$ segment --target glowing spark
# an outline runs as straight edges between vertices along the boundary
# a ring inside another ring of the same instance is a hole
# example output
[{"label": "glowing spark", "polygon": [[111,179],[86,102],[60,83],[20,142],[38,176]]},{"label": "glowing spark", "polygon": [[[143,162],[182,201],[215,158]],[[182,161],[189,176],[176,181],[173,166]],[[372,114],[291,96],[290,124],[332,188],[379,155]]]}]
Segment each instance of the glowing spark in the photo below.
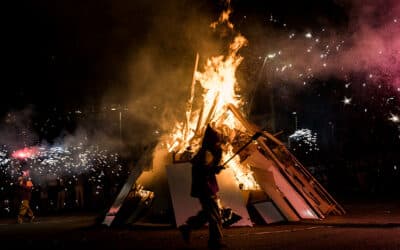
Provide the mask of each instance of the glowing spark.
[{"label": "glowing spark", "polygon": [[268,54],[267,57],[270,59],[272,59],[276,57],[276,53],[270,53],[272,54]]},{"label": "glowing spark", "polygon": [[317,133],[313,133],[311,130],[307,129],[298,129],[300,130],[296,130],[293,134],[289,136],[289,140],[293,142],[297,142],[297,146],[300,147],[304,146],[307,151],[306,154],[309,152],[315,151],[319,151],[319,148],[317,144]]},{"label": "glowing spark", "polygon": [[343,103],[346,105],[350,104],[352,99],[350,98],[344,97]]},{"label": "glowing spark", "polygon": [[312,38],[312,34],[309,32],[305,34],[305,37],[308,38]]},{"label": "glowing spark", "polygon": [[392,114],[391,113],[391,117],[388,119],[391,121],[395,123],[396,123],[400,122],[399,116]]},{"label": "glowing spark", "polygon": [[389,102],[394,100],[396,98],[393,97],[391,97],[387,99],[386,102],[386,103],[390,103]]}]

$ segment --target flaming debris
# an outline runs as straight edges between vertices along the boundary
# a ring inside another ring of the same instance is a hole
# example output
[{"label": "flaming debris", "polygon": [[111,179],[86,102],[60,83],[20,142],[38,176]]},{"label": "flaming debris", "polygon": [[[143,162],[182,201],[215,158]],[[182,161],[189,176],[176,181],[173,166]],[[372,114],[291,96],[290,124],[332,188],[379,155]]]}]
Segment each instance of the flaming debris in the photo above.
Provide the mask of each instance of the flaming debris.
[{"label": "flaming debris", "polygon": [[232,12],[232,10],[230,6],[230,0],[226,0],[227,8],[227,9],[222,12],[218,20],[210,24],[210,27],[215,30],[219,23],[220,24],[225,23],[228,28],[233,30],[234,26],[230,21],[229,19],[230,15]]}]

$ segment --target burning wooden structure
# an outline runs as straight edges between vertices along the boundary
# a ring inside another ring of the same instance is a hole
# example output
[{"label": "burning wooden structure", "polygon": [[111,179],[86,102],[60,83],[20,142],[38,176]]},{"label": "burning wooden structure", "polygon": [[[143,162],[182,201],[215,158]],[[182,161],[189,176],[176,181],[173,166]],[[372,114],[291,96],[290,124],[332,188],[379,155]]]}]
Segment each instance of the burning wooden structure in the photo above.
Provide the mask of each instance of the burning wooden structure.
[{"label": "burning wooden structure", "polygon": [[[265,200],[270,200],[287,221],[297,221],[303,219],[324,219],[328,214],[340,215],[345,214],[344,210],[327,191],[297,159],[289,151],[283,143],[271,134],[266,131],[262,131],[253,124],[249,123],[233,105],[227,105],[227,109],[225,113],[231,113],[236,120],[242,125],[242,131],[234,131],[235,135],[229,143],[235,149],[241,148],[244,144],[250,140],[255,133],[259,132],[261,135],[252,143],[239,154],[236,161],[232,164],[244,166],[249,171],[241,176],[235,175],[237,183],[244,192],[249,191],[260,190],[266,194],[268,198]],[[175,157],[181,157],[185,158],[188,155],[185,152]],[[253,174],[254,179],[245,177],[245,175]],[[232,132],[224,135],[227,139]],[[222,134],[228,130],[219,130]],[[246,205],[250,200],[245,200]]]},{"label": "burning wooden structure", "polygon": [[[237,53],[240,48],[246,44],[246,39],[239,35],[234,40],[230,46],[229,55],[214,57],[207,61],[202,73],[197,71],[198,57],[197,55],[189,99],[187,106],[185,122],[177,123],[176,128],[171,135],[163,139],[161,144],[167,145],[169,161],[161,164],[167,178],[177,226],[183,223],[187,213],[195,213],[198,206],[189,204],[197,202],[189,198],[189,191],[190,170],[188,162],[200,147],[206,126],[209,125],[223,136],[223,162],[227,161],[227,173],[218,178],[218,182],[223,184],[221,190],[221,200],[224,205],[230,207],[244,219],[236,225],[252,225],[246,209],[249,205],[254,207],[267,224],[279,221],[298,221],[304,219],[322,219],[331,214],[342,215],[345,211],[301,163],[289,151],[284,144],[274,136],[251,123],[245,118],[240,110],[243,103],[236,92],[237,86],[235,72],[242,59]],[[134,171],[109,212],[108,220],[103,223],[110,225],[112,218],[118,211],[135,182],[139,182],[145,173],[139,173]],[[201,107],[194,111],[195,85],[198,81],[203,89]],[[254,199],[254,193],[262,194],[262,198]],[[247,146],[238,154],[234,153],[243,148],[243,145]],[[258,133],[257,138],[252,135]]]}]

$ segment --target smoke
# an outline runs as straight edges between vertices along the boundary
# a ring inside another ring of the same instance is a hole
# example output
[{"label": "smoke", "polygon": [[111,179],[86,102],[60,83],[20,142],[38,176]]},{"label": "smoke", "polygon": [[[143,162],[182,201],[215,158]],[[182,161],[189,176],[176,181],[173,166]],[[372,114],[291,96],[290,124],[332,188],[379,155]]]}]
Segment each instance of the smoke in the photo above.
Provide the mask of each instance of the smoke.
[{"label": "smoke", "polygon": [[346,3],[350,6],[349,11],[350,22],[349,24],[350,36],[349,46],[342,54],[339,60],[347,70],[357,70],[370,73],[372,77],[376,77],[396,87],[400,87],[400,2],[393,0],[365,1],[354,0]]},{"label": "smoke", "polygon": [[[400,88],[399,57],[400,41],[399,37],[400,5],[395,0],[377,1],[346,0],[336,1],[334,7],[346,17],[344,21],[336,22],[332,16],[324,17],[325,13],[309,12],[317,16],[290,17],[286,15],[274,15],[274,3],[254,1],[247,2],[233,1],[157,1],[157,3],[145,1],[104,1],[89,19],[87,15],[91,4],[76,6],[67,2],[60,6],[44,4],[42,11],[48,11],[50,17],[67,27],[60,27],[60,38],[69,42],[61,45],[80,56],[77,61],[87,57],[91,63],[88,79],[78,79],[93,84],[100,80],[109,83],[99,102],[94,104],[101,114],[107,108],[110,124],[100,124],[95,120],[78,125],[76,132],[64,131],[56,142],[62,144],[82,140],[103,144],[113,148],[119,146],[119,126],[122,130],[122,138],[129,144],[146,145],[157,140],[163,134],[169,132],[176,122],[184,120],[185,108],[193,73],[196,51],[201,55],[198,70],[203,68],[204,61],[211,56],[224,54],[231,38],[226,30],[211,29],[210,25],[218,19],[226,4],[231,2],[230,23],[249,40],[249,46],[238,52],[245,57],[239,69],[238,80],[242,90],[249,92],[254,89],[253,82],[263,80],[267,82],[294,82],[306,84],[314,80],[328,77],[345,78],[350,72],[361,72],[371,77],[370,81],[383,81]],[[12,144],[19,141],[15,134],[3,128],[2,144]],[[280,6],[280,12],[295,11],[285,5]],[[89,89],[98,94],[103,89],[92,85]],[[110,104],[118,104],[119,109],[110,113]],[[32,141],[38,137],[32,132]],[[295,7],[307,4],[299,2]],[[298,20],[309,19],[306,23]],[[71,12],[75,15],[63,15]]]},{"label": "smoke", "polygon": [[[101,145],[107,148],[120,150],[120,139],[131,146],[140,145],[148,145],[158,140],[161,135],[171,130],[176,121],[182,120],[193,74],[196,52],[200,53],[200,65],[211,55],[220,54],[222,41],[209,27],[210,23],[216,19],[218,15],[214,1],[159,1],[155,2],[141,1],[107,1],[99,3],[92,1],[86,3],[63,1],[56,5],[46,1],[36,6],[32,6],[32,13],[36,11],[43,18],[44,22],[52,23],[57,29],[50,27],[43,28],[51,41],[44,50],[53,59],[54,67],[48,69],[50,77],[42,74],[38,76],[37,92],[41,92],[42,80],[49,78],[47,85],[59,89],[56,84],[63,84],[61,96],[68,101],[63,109],[58,110],[59,114],[47,114],[48,110],[43,110],[42,118],[48,115],[56,128],[52,128],[52,134],[43,135],[47,128],[43,128],[39,136],[34,131],[41,128],[31,126],[25,129],[30,122],[32,112],[22,111],[17,114],[11,113],[17,117],[11,122],[5,122],[0,129],[2,144],[11,145],[16,149],[26,146],[41,144],[45,145],[50,144],[67,146],[81,143]],[[73,127],[63,128],[66,117],[72,121]],[[45,136],[52,137],[50,142],[38,141]],[[21,129],[27,138],[21,139]],[[46,105],[52,105],[48,100],[46,95]],[[74,98],[65,97],[72,93]],[[57,129],[62,131],[57,135]],[[111,107],[116,107],[112,112]]]},{"label": "smoke", "polygon": [[[341,0],[334,3],[337,10],[333,17],[321,19],[326,13],[322,12],[315,15],[315,23],[305,25],[301,23],[299,28],[295,23],[286,23],[284,19],[280,20],[277,16],[272,15],[266,20],[271,24],[267,27],[257,27],[249,32],[250,34],[259,33],[259,40],[254,44],[257,51],[252,57],[260,69],[259,77],[268,81],[284,81],[305,84],[316,79],[323,80],[330,77],[347,80],[348,76],[354,73],[363,73],[370,82],[385,83],[397,88],[400,88],[400,34],[400,4],[394,0],[367,1],[355,0]],[[250,44],[254,43],[255,39],[250,39]],[[333,20],[341,17],[342,21]]]},{"label": "smoke", "polygon": [[176,123],[184,119],[186,103],[189,96],[197,51],[200,55],[199,71],[203,62],[211,55],[220,54],[222,49],[222,43],[218,36],[208,27],[215,18],[211,13],[210,4],[206,2],[178,1],[159,2],[156,8],[151,9],[151,17],[145,21],[147,25],[145,29],[141,30],[142,34],[136,35],[143,37],[142,41],[134,42],[127,52],[127,63],[121,72],[130,84],[126,90],[127,94],[127,115],[130,119],[129,123],[125,125],[127,136],[132,141],[142,144],[148,144],[159,139],[160,135],[170,132]]},{"label": "smoke", "polygon": [[2,120],[0,124],[0,145],[7,145],[10,149],[15,150],[19,148],[36,144],[38,141],[38,135],[34,132],[33,128],[32,119],[34,115],[34,111],[33,107],[29,106],[25,108],[20,110],[13,110],[6,113]]}]

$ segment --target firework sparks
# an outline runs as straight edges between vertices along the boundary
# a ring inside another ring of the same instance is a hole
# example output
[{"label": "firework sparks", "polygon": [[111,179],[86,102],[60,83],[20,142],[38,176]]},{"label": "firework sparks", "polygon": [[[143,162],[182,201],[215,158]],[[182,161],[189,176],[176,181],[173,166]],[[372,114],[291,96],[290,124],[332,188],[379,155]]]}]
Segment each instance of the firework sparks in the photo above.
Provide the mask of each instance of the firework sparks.
[{"label": "firework sparks", "polygon": [[341,101],[345,104],[343,105],[347,105],[351,104],[352,98],[344,97],[343,101]]},{"label": "firework sparks", "polygon": [[12,155],[12,157],[18,159],[23,160],[31,158],[33,158],[37,155],[38,151],[37,147],[27,148],[27,147],[13,152]]},{"label": "firework sparks", "polygon": [[293,134],[289,136],[290,141],[296,142],[297,143],[299,147],[305,147],[306,149],[306,154],[313,151],[319,151],[319,148],[317,142],[317,133],[313,133],[310,129],[298,129],[300,130],[296,130]]},{"label": "firework sparks", "polygon": [[400,119],[398,115],[391,114],[391,117],[390,115],[389,120],[395,123],[399,123],[400,121]]},{"label": "firework sparks", "polygon": [[[32,180],[37,188],[46,182],[49,177],[57,179],[69,179],[66,183],[66,189],[72,189],[74,184],[78,179],[79,175],[84,174],[87,178],[88,182],[94,185],[98,196],[104,188],[104,182],[106,178],[123,178],[127,173],[126,169],[120,164],[120,156],[105,149],[101,149],[97,146],[90,146],[86,147],[82,144],[67,147],[59,146],[40,146],[18,150],[11,153],[8,151],[6,146],[0,147],[0,192],[9,192],[8,190],[13,188],[18,177],[23,169],[28,169]],[[23,159],[24,165],[20,166]]]}]

